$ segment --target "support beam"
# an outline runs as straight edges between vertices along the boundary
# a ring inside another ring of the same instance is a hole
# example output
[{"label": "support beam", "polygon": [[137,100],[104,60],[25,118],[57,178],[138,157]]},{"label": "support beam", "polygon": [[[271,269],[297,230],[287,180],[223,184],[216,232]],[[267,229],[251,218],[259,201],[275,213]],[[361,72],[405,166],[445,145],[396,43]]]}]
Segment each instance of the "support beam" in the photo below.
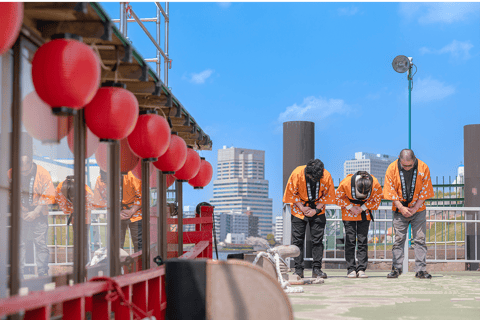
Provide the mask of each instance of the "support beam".
[{"label": "support beam", "polygon": [[[21,130],[22,100],[22,81],[21,74],[22,66],[21,43],[21,38],[18,38],[13,48],[13,79],[12,102],[11,110],[12,118],[11,152],[10,159],[12,169],[11,198],[11,207],[10,226],[9,239],[10,273],[9,282],[10,296],[18,295],[20,287],[20,242],[21,222],[20,218],[21,212],[21,187],[20,164],[21,138],[20,140]],[[18,319],[18,315],[14,315],[11,319]],[[8,59],[8,54],[4,55]]]},{"label": "support beam", "polygon": [[121,229],[120,208],[120,186],[123,182],[121,178],[120,157],[120,145],[118,140],[108,145],[108,153],[107,192],[108,196],[107,201],[108,227],[108,245],[109,249],[108,252],[110,278],[119,275],[120,275],[120,233]]},{"label": "support beam", "polygon": [[144,159],[142,159],[141,167],[142,175],[142,270],[146,270],[150,268],[150,189],[149,185],[150,167],[150,163]]},{"label": "support beam", "polygon": [[167,260],[167,230],[168,232],[167,223],[167,198],[166,194],[167,192],[166,179],[166,175],[159,170],[158,169],[157,176],[157,188],[158,192],[157,199],[158,220],[157,225],[157,237],[158,253],[163,260]]},{"label": "support beam", "polygon": [[177,220],[178,226],[178,257],[182,256],[183,254],[183,183],[177,180],[175,181],[176,185],[176,196],[178,208],[177,210],[178,214],[177,218],[179,219]]},{"label": "support beam", "polygon": [[73,222],[74,230],[74,283],[82,283],[85,281],[86,271],[85,266],[87,262],[85,258],[84,250],[88,250],[87,245],[87,239],[85,219],[85,163],[86,129],[86,125],[84,121],[84,110],[78,110],[74,118],[74,179],[75,183],[74,214],[74,224]]}]

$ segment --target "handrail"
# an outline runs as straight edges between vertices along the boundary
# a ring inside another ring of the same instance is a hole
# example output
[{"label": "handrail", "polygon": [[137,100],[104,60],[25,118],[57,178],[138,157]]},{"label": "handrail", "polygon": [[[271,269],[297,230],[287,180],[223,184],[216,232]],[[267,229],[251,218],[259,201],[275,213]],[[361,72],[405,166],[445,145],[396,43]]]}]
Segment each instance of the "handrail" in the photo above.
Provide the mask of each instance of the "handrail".
[{"label": "handrail", "polygon": [[[52,291],[44,291],[34,292],[26,296],[15,296],[5,299],[0,300],[0,318],[5,316],[23,311],[33,310],[46,307],[48,305],[52,305],[77,299],[81,299],[108,292],[110,286],[105,282],[87,282],[70,286],[60,287]],[[143,283],[149,280],[165,276],[165,267],[161,266],[155,268],[130,274],[118,276],[113,278],[121,287]],[[160,309],[165,309],[165,305]]]}]

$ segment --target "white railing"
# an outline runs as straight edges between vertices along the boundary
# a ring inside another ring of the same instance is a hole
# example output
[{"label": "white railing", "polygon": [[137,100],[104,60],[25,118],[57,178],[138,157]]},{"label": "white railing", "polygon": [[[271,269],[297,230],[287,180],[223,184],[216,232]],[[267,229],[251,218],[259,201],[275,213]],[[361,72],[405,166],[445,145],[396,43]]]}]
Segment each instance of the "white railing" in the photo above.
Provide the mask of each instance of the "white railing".
[{"label": "white railing", "polygon": [[[50,262],[48,266],[73,266],[73,261],[69,261],[69,252],[73,253],[73,239],[72,225],[67,226],[68,215],[66,215],[61,211],[51,211],[48,216],[52,218],[53,223],[49,223],[48,229],[47,244],[48,248],[54,252],[54,262]],[[90,260],[95,250],[102,247],[106,247],[106,242],[107,226],[106,217],[107,211],[105,210],[92,210],[91,217],[92,218],[88,236],[89,260]],[[129,247],[124,249],[130,254],[134,254],[134,249],[131,237],[127,236],[126,239],[129,239]],[[36,266],[35,257],[35,246],[33,246],[33,263],[25,263],[25,267],[32,267]],[[65,235],[64,239],[60,239],[63,235]],[[50,240],[53,236],[53,242]]]},{"label": "white railing", "polygon": [[[427,207],[427,228],[426,237],[428,250],[427,255],[427,262],[455,262],[476,263],[480,262],[477,245],[480,212],[480,208],[454,207]],[[369,237],[369,257],[369,261],[387,262],[392,260],[391,250],[394,240],[394,233],[391,206],[382,206],[373,213],[375,221],[370,224]],[[333,205],[327,205],[327,222],[324,239],[324,261],[345,261],[343,253],[343,239],[344,232],[340,207]],[[285,205],[283,212],[284,233],[283,234],[284,244],[290,244],[291,238],[290,205]],[[474,256],[467,260],[467,247],[466,243],[467,225],[470,229],[469,235],[473,235]],[[408,250],[405,251],[404,271],[407,261],[416,261],[408,258]],[[412,236],[408,236],[405,246],[407,249]],[[472,215],[471,219],[466,219],[466,213]],[[313,258],[305,258],[307,262]]]}]

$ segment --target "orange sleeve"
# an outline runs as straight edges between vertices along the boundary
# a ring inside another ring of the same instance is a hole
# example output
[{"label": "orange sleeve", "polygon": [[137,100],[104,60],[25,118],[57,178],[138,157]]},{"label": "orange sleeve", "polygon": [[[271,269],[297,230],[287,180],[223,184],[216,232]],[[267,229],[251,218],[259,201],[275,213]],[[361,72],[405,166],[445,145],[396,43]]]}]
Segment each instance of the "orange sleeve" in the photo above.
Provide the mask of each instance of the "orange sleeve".
[{"label": "orange sleeve", "polygon": [[135,192],[134,205],[138,205],[141,206],[142,202],[142,181],[134,176],[133,173],[129,172],[128,175],[130,176],[131,182],[135,190]]},{"label": "orange sleeve", "polygon": [[289,203],[294,204],[294,203],[302,201],[299,195],[298,186],[298,172],[299,167],[297,167],[292,173],[290,176],[285,189],[283,200],[284,203]]},{"label": "orange sleeve", "polygon": [[419,193],[419,200],[426,200],[433,197],[434,196],[434,192],[433,187],[431,182],[430,171],[427,165],[423,163],[424,167],[423,172],[419,172],[419,175],[423,176],[422,177],[422,188]]},{"label": "orange sleeve", "polygon": [[37,165],[37,174],[36,178],[38,182],[36,182],[35,193],[36,202],[35,205],[47,205],[55,203],[55,189],[50,175],[48,171],[41,166]]},{"label": "orange sleeve", "polygon": [[94,191],[93,200],[93,204],[95,207],[102,208],[106,207],[107,203],[106,192],[106,183],[102,182],[100,177],[98,177],[96,183]]},{"label": "orange sleeve", "polygon": [[65,214],[71,214],[73,210],[72,211],[71,205],[66,198],[62,193],[61,190],[63,183],[63,181],[58,184],[56,191],[55,199],[58,204],[60,208],[63,212]]},{"label": "orange sleeve", "polygon": [[400,200],[399,196],[398,196],[395,183],[399,179],[396,175],[396,171],[395,169],[397,165],[397,160],[390,164],[386,172],[385,177],[384,183],[383,194],[384,199],[393,201]]},{"label": "orange sleeve", "polygon": [[335,190],[333,180],[330,174],[327,170],[324,170],[324,177],[322,177],[320,184],[320,188],[324,189],[322,197],[316,202],[316,204],[320,203],[327,204],[335,204]]},{"label": "orange sleeve", "polygon": [[352,204],[350,200],[347,195],[347,189],[351,187],[349,182],[351,178],[351,175],[347,175],[347,177],[341,181],[341,182],[335,193],[335,203],[339,206],[343,208],[344,208]]},{"label": "orange sleeve", "polygon": [[370,196],[365,203],[365,205],[368,209],[373,211],[378,209],[380,205],[383,195],[382,189],[380,184],[376,178],[372,176],[373,177],[373,181],[372,190]]}]

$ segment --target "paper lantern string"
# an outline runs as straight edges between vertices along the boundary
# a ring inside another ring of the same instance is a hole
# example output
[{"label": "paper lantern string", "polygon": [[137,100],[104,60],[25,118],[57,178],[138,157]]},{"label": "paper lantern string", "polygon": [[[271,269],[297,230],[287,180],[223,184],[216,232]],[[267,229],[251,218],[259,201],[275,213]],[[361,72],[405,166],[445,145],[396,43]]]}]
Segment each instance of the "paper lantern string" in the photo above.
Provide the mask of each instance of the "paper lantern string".
[{"label": "paper lantern string", "polygon": [[116,301],[117,299],[121,299],[120,304],[128,307],[133,314],[135,320],[141,320],[146,318],[149,319],[152,317],[152,311],[145,312],[134,304],[129,302],[126,298],[120,286],[116,281],[111,278],[107,277],[94,277],[88,281],[95,282],[100,282],[102,281],[107,282],[108,286],[109,293],[105,297],[106,300],[110,302]]}]

